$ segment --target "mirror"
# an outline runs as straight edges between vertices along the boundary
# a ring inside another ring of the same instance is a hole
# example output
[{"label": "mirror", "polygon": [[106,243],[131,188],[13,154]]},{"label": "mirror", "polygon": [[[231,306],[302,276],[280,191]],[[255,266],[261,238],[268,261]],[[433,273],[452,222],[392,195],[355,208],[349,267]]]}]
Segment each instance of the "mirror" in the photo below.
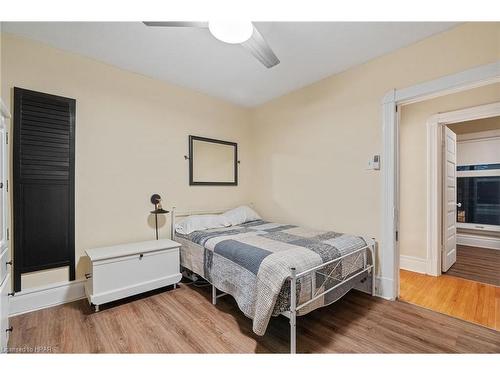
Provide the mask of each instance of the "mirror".
[{"label": "mirror", "polygon": [[238,179],[237,172],[237,143],[195,136],[189,135],[189,169],[190,185],[237,185]]}]

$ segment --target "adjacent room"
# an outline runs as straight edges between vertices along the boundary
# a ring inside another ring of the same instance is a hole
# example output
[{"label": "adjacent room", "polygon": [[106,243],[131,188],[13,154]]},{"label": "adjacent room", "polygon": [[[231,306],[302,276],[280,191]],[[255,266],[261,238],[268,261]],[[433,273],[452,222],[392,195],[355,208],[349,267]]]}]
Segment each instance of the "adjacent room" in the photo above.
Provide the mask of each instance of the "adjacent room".
[{"label": "adjacent room", "polygon": [[500,186],[498,182],[498,162],[500,158],[500,145],[499,140],[500,84],[493,84],[409,105],[403,107],[401,119],[400,210],[400,238],[401,270],[400,299],[404,301],[498,330],[499,326],[497,306],[500,289],[500,237],[497,229],[500,218]]},{"label": "adjacent room", "polygon": [[199,22],[138,20],[134,22],[0,22],[1,151],[0,350],[6,353],[361,353],[500,353],[500,22]]},{"label": "adjacent room", "polygon": [[451,124],[447,127],[456,134],[457,145],[457,196],[456,200],[457,214],[456,224],[457,230],[456,260],[445,273],[450,275],[500,287],[500,242],[500,116],[495,116],[482,119]]}]

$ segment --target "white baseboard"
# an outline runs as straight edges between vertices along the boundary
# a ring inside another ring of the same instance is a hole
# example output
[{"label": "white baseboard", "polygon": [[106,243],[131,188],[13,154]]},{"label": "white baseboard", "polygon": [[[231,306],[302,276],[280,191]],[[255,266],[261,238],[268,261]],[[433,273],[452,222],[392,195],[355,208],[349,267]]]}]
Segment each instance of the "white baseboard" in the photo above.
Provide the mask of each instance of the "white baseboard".
[{"label": "white baseboard", "polygon": [[40,288],[29,289],[15,294],[14,296],[10,297],[10,307],[9,316],[14,316],[66,303],[85,298],[85,292],[84,290],[85,280],[75,280],[75,281],[56,283]]},{"label": "white baseboard", "polygon": [[385,277],[377,276],[376,279],[375,295],[382,298],[390,300],[395,300],[397,296],[397,294],[395,290],[394,289],[394,280]]},{"label": "white baseboard", "polygon": [[457,244],[462,245],[478,247],[493,249],[500,250],[500,238],[485,237],[481,236],[465,234],[457,234]]},{"label": "white baseboard", "polygon": [[427,263],[426,259],[410,256],[401,255],[400,258],[400,268],[406,270],[419,273],[426,274],[426,263]]},{"label": "white baseboard", "polygon": [[[14,316],[43,309],[86,298],[85,291],[85,280],[74,280],[76,281],[57,283],[40,288],[29,289],[15,294],[14,296],[10,297],[10,303],[9,316]],[[392,279],[376,276],[376,290],[375,294],[380,297],[387,299],[394,300],[396,295],[394,290],[394,282]]]}]

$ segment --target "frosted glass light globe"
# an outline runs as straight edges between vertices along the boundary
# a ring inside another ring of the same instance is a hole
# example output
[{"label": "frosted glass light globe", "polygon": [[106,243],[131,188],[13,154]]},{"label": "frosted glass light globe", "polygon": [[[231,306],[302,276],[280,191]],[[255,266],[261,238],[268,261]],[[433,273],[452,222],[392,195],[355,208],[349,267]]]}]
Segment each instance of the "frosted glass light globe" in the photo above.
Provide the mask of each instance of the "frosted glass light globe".
[{"label": "frosted glass light globe", "polygon": [[249,21],[209,21],[209,30],[214,37],[223,42],[231,44],[235,44],[242,43],[246,41],[252,36],[253,30],[253,24]]}]

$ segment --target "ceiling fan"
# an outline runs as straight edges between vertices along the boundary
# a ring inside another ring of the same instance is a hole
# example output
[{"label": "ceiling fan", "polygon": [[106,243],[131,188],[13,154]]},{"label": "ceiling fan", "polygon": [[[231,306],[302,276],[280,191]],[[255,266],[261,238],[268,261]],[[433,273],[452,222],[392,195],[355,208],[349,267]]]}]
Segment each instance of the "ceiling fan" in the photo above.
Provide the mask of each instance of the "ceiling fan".
[{"label": "ceiling fan", "polygon": [[144,21],[144,25],[155,27],[189,27],[208,28],[211,34],[217,39],[226,43],[233,44],[240,44],[245,48],[266,67],[270,68],[280,63],[280,61],[274,53],[261,34],[251,22],[223,21],[198,22],[166,21],[153,21],[155,22]]}]

